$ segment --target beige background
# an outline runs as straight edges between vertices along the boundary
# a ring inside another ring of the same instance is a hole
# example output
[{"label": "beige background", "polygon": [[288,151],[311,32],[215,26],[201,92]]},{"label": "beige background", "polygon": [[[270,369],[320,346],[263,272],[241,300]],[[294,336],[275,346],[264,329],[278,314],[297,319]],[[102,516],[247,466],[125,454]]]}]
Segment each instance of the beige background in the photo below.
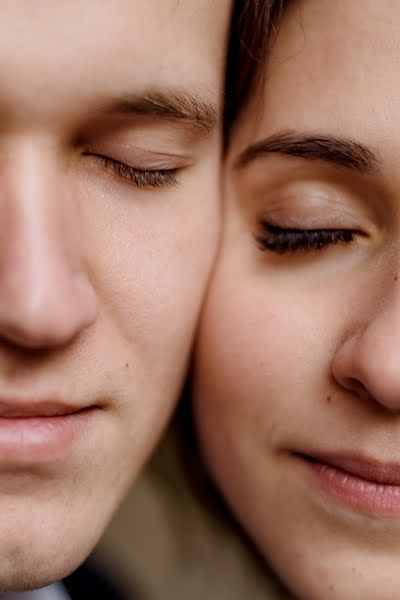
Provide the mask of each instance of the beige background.
[{"label": "beige background", "polygon": [[140,600],[287,600],[292,597],[282,587],[227,515],[228,510],[215,499],[215,493],[206,476],[195,451],[182,444],[180,434],[176,432],[182,425],[174,423],[146,471],[137,483],[106,532],[94,556],[95,560],[128,591],[128,597],[132,596],[134,589],[138,590]]}]

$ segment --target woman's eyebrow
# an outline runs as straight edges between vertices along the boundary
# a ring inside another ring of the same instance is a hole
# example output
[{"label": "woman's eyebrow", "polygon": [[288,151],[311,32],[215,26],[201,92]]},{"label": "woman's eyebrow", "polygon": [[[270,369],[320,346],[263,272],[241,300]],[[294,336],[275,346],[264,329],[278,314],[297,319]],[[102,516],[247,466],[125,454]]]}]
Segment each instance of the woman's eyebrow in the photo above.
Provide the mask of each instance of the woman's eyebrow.
[{"label": "woman's eyebrow", "polygon": [[128,95],[110,99],[103,103],[102,112],[111,116],[116,115],[126,115],[150,117],[179,124],[196,134],[209,134],[214,130],[219,121],[219,112],[217,104],[195,92],[180,89],[178,90],[154,90],[139,94]]},{"label": "woman's eyebrow", "polygon": [[312,160],[324,161],[333,165],[357,171],[364,174],[371,174],[377,171],[382,162],[377,152],[373,149],[354,140],[328,135],[318,135],[301,133],[289,131],[275,134],[248,147],[242,152],[235,163],[235,167],[239,168],[244,167],[256,160],[270,154],[275,153]]}]

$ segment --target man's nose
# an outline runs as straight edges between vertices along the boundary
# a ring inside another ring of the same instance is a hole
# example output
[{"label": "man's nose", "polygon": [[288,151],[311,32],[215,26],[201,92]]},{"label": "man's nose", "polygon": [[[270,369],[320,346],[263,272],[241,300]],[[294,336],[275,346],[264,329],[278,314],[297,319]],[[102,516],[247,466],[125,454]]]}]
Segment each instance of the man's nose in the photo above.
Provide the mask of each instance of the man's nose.
[{"label": "man's nose", "polygon": [[60,167],[49,148],[32,144],[26,144],[15,152],[7,162],[0,165],[0,339],[25,348],[41,348],[65,345],[74,338],[95,319],[97,308],[96,296],[85,267],[85,258],[83,249],[84,237],[79,219],[78,198],[73,194],[67,173]]},{"label": "man's nose", "polygon": [[363,398],[374,401],[391,412],[395,413],[400,412],[400,287],[397,283],[395,287],[382,305],[342,343],[335,355],[332,365],[332,371],[335,378],[342,386]]}]

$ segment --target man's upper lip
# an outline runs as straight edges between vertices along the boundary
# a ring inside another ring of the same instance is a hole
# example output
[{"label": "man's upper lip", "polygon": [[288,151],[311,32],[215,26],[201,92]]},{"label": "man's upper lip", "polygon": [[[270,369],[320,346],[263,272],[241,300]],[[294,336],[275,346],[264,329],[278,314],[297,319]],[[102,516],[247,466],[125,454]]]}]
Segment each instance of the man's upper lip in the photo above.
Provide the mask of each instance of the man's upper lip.
[{"label": "man's upper lip", "polygon": [[354,454],[330,453],[321,453],[303,454],[303,456],[310,460],[319,462],[331,466],[369,481],[389,485],[400,485],[400,463],[379,461],[379,460]]},{"label": "man's upper lip", "polygon": [[87,407],[83,406],[78,406],[59,401],[36,399],[38,400],[16,399],[0,399],[0,418],[48,417],[63,416],[75,413]]}]

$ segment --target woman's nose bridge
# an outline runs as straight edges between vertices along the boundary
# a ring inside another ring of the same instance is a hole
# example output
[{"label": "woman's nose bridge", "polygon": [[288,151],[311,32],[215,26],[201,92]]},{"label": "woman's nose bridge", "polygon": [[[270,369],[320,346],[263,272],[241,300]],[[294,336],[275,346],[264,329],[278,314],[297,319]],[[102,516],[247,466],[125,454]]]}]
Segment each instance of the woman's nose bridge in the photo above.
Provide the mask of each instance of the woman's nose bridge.
[{"label": "woman's nose bridge", "polygon": [[[397,349],[396,354],[400,349],[400,282],[397,277],[393,277],[392,284],[388,287],[377,288],[377,291],[380,296],[375,304],[375,308],[364,331],[361,336],[361,340],[364,335],[368,343],[381,349],[385,348],[389,351]],[[382,356],[387,355],[385,351]]]}]

